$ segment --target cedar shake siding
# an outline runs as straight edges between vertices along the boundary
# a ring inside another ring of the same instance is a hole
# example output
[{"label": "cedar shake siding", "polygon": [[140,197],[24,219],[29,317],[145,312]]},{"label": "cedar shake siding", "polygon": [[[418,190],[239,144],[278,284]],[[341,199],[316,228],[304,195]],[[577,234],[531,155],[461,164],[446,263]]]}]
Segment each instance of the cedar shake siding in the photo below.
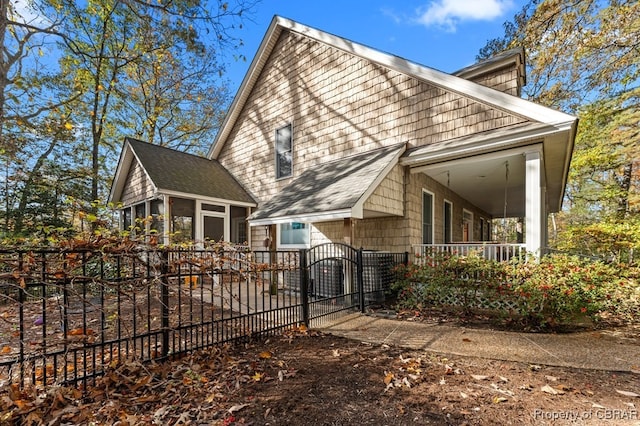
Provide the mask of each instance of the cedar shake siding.
[{"label": "cedar shake siding", "polygon": [[311,165],[405,141],[410,148],[525,122],[523,118],[463,97],[376,64],[354,55],[290,31],[283,31],[230,133],[217,159],[261,202],[266,201],[290,183],[291,179],[275,180],[274,141],[275,130],[288,123],[293,124],[293,179]]},{"label": "cedar shake siding", "polygon": [[130,170],[126,178],[124,187],[120,201],[126,206],[140,202],[152,197],[154,193],[154,188],[152,183],[138,161],[134,161]]}]

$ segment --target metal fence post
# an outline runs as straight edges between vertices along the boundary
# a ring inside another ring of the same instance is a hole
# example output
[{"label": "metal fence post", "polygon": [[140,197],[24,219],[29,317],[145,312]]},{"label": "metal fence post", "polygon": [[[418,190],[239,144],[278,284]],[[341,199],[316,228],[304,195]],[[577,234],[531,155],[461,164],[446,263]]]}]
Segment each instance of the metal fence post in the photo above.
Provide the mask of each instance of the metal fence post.
[{"label": "metal fence post", "polygon": [[409,264],[409,252],[405,250],[402,264],[406,266]]},{"label": "metal fence post", "polygon": [[356,278],[357,288],[359,296],[359,308],[361,313],[365,312],[364,288],[363,281],[363,248],[360,248],[356,254]]},{"label": "metal fence post", "polygon": [[308,327],[310,326],[309,321],[310,321],[309,314],[309,296],[308,292],[309,282],[309,273],[307,263],[307,249],[300,249],[299,254],[300,262],[299,260],[300,268],[300,286],[302,309],[302,322]]},{"label": "metal fence post", "polygon": [[169,250],[163,250],[162,253],[161,276],[161,308],[162,346],[161,356],[164,358],[168,356],[169,352],[169,300]]}]

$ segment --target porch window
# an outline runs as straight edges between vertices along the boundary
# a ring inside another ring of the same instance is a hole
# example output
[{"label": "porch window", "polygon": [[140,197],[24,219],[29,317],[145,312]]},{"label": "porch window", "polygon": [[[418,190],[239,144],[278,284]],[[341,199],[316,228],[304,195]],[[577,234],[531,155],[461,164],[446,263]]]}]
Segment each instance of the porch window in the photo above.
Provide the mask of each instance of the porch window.
[{"label": "porch window", "polygon": [[144,202],[139,204],[135,205],[134,209],[135,215],[135,222],[134,224],[136,232],[140,232],[144,233],[146,226],[145,222],[146,214],[146,206]]},{"label": "porch window", "polygon": [[152,219],[151,223],[150,230],[158,234],[164,234],[164,222],[163,218],[164,214],[164,205],[163,200],[152,200],[150,203],[150,212]]},{"label": "porch window", "polygon": [[194,227],[195,205],[195,201],[193,200],[172,197],[170,201],[171,209],[171,231],[174,235],[172,236],[174,242],[186,242],[194,239]]},{"label": "porch window", "polygon": [[434,196],[431,192],[423,191],[423,200],[422,231],[423,235],[422,240],[422,244],[433,244],[433,221],[434,223],[433,215],[434,211],[433,204]]},{"label": "porch window", "polygon": [[215,212],[224,213],[226,212],[226,208],[222,205],[218,205],[202,203],[200,208],[204,211],[208,211]]},{"label": "porch window", "polygon": [[276,178],[279,179],[292,176],[292,164],[293,160],[292,139],[292,128],[291,124],[289,124],[276,130],[275,140],[276,164]]},{"label": "porch window", "polygon": [[481,217],[480,220],[480,240],[483,241],[491,241],[491,237],[490,222],[489,220]]},{"label": "porch window", "polygon": [[248,242],[247,225],[246,219],[247,215],[247,209],[244,207],[231,206],[230,210],[231,234],[231,242],[238,244],[243,244]]},{"label": "porch window", "polygon": [[126,208],[122,210],[122,229],[126,231],[129,231],[132,225],[132,212],[131,208]]},{"label": "porch window", "polygon": [[473,241],[473,213],[467,210],[463,210],[463,221],[462,225],[463,229],[463,242],[468,242]]},{"label": "porch window", "polygon": [[451,202],[445,200],[444,203],[444,243],[449,245],[452,241],[452,214],[453,206]]},{"label": "porch window", "polygon": [[278,225],[279,230],[278,235],[278,246],[285,248],[308,248],[310,241],[310,227],[307,223],[292,222]]}]

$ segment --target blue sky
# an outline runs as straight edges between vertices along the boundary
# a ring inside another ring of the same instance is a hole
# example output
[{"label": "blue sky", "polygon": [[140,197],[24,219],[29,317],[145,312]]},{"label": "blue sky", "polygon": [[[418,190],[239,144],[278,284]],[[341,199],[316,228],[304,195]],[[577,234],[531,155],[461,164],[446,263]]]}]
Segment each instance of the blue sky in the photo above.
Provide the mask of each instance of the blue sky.
[{"label": "blue sky", "polygon": [[503,22],[512,18],[527,1],[521,0],[346,0],[339,1],[331,0],[316,1],[305,0],[261,0],[251,18],[237,34],[245,43],[240,52],[248,61],[229,63],[227,77],[231,81],[232,91],[237,90],[274,15],[279,15],[319,29],[445,72],[452,72],[474,63],[478,52],[488,40],[503,34]]}]

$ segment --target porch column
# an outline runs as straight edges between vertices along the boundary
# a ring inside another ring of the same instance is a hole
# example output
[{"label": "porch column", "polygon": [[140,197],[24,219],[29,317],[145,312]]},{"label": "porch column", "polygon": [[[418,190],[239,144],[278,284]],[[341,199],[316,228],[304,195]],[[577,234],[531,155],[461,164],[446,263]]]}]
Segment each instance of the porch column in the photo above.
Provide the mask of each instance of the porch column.
[{"label": "porch column", "polygon": [[539,257],[544,243],[544,237],[545,233],[543,215],[545,208],[544,203],[542,181],[542,164],[541,153],[537,151],[525,153],[525,161],[526,165],[525,178],[526,182],[525,223],[525,241],[526,251],[534,254]]},{"label": "porch column", "polygon": [[162,213],[163,229],[162,242],[166,245],[170,245],[171,222],[170,199],[168,195],[163,194],[161,196],[163,208]]}]

